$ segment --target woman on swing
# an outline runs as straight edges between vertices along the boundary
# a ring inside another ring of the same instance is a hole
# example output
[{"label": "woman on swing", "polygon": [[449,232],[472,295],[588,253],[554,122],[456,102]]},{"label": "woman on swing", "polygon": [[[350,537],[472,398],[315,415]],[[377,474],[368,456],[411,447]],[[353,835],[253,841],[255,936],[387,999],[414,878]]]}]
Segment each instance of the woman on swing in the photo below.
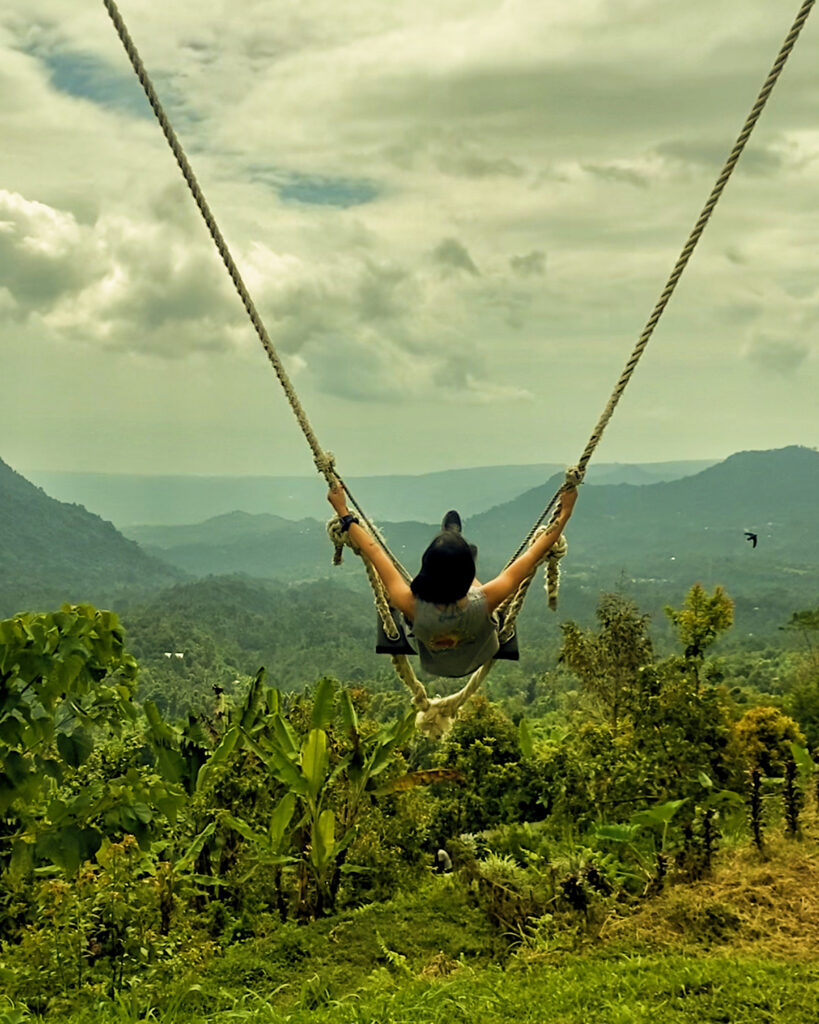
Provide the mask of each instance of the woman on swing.
[{"label": "woman on swing", "polygon": [[572,513],[577,496],[576,488],[568,485],[562,492],[556,520],[536,538],[530,547],[496,577],[483,585],[477,579],[475,561],[476,549],[463,538],[460,515],[452,510],[444,517],[441,530],[424,552],[420,571],[409,585],[381,547],[349,512],[344,491],[340,486],[331,489],[327,497],[355,546],[376,570],[387,592],[391,605],[403,614],[412,627],[418,645],[422,668],[434,675],[453,677],[468,675],[495,656],[499,648],[497,609],[535,569],[559,538]]}]

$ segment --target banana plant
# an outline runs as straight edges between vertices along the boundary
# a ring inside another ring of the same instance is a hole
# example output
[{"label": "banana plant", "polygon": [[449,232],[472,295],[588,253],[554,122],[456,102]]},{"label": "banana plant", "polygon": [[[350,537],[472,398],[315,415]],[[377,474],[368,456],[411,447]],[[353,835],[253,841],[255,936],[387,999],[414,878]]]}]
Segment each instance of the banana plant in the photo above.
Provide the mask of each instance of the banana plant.
[{"label": "banana plant", "polygon": [[[286,791],[274,810],[266,838],[236,819],[234,827],[264,853],[259,859],[279,864],[293,863],[286,850],[300,843],[299,862],[312,876],[316,894],[315,914],[327,913],[333,908],[348,848],[354,839],[370,783],[393,763],[396,750],[409,739],[415,729],[413,712],[369,735],[363,734],[349,693],[327,677],[319,682],[314,694],[309,727],[302,733],[297,732],[282,710],[279,692],[271,689],[257,695],[254,711],[245,715],[239,725],[240,741],[264,764],[273,779]],[[331,733],[330,729],[338,716],[341,728]]]},{"label": "banana plant", "polygon": [[[461,777],[450,769],[406,773],[379,785],[384,772],[394,764],[397,752],[415,732],[415,712],[373,731],[371,725],[362,728],[350,694],[331,678],[321,679],[313,694],[309,720],[299,729],[283,709],[280,692],[264,685],[264,670],[258,672],[242,704],[232,709],[215,744],[199,768],[194,789],[200,793],[212,785],[219,772],[229,769],[242,749],[256,756],[281,794],[265,825],[249,821],[226,808],[217,813],[219,825],[234,831],[249,843],[252,866],[247,876],[258,869],[272,870],[281,917],[287,914],[282,885],[284,872],[294,869],[302,897],[309,890],[316,896],[312,910],[317,916],[333,910],[349,847],[356,836],[363,811],[372,798],[405,791],[416,786]],[[182,765],[180,744],[162,731],[162,723],[149,713],[153,742],[159,760],[174,778],[190,778],[191,766]],[[307,899],[299,899],[301,913],[305,913]]]}]

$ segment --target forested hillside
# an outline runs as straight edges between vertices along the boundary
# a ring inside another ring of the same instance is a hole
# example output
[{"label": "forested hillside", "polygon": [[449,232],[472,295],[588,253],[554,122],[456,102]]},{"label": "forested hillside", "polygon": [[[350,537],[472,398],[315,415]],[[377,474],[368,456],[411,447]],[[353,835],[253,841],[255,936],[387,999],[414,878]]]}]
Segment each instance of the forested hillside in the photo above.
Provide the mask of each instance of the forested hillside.
[{"label": "forested hillside", "polygon": [[34,602],[44,607],[62,601],[101,600],[126,590],[142,592],[169,584],[183,576],[180,571],[149,556],[134,542],[123,537],[112,525],[78,505],[68,505],[52,499],[0,460],[0,609],[8,615]]},{"label": "forested hillside", "polygon": [[296,522],[267,514],[252,515],[242,511],[235,511],[200,523],[185,525],[131,528],[126,532],[147,551],[172,563],[187,574],[198,575],[244,573],[260,578],[295,580],[309,578],[327,570],[332,558],[332,550],[328,545],[325,523],[312,519],[304,519]]},{"label": "forested hillside", "polygon": [[[0,621],[0,975],[3,1016],[9,1023],[220,1024],[224,1021],[380,1022],[564,1020],[584,1024],[591,1006],[602,1020],[736,1021],[811,1024],[815,1016],[819,810],[814,749],[819,737],[816,610],[792,616],[778,659],[774,694],[753,686],[748,669],[712,655],[717,639],[732,631],[731,597],[693,587],[670,612],[675,649],[659,653],[640,609],[619,595],[601,598],[592,628],[566,622],[550,670],[496,703],[475,696],[440,743],[420,734],[406,692],[384,693],[371,678],[322,678],[277,688],[274,671],[228,681],[230,665],[208,657],[220,649],[257,656],[260,628],[272,620],[283,634],[300,617],[326,635],[313,610],[291,599],[288,618],[280,603],[283,587],[216,579],[174,588],[157,605],[134,610],[128,633],[113,613],[82,607]],[[139,675],[164,655],[202,699],[189,715],[140,694]],[[178,644],[177,628],[197,633],[194,647],[161,653],[156,646]],[[338,634],[346,608],[325,632]]]},{"label": "forested hillside", "polygon": [[[693,581],[726,586],[737,600],[738,623],[744,631],[771,632],[792,607],[813,605],[819,596],[819,539],[816,528],[819,499],[819,453],[809,448],[792,447],[775,451],[738,453],[721,463],[685,479],[638,488],[626,485],[584,488],[567,533],[571,550],[565,561],[568,587],[586,588],[589,600],[601,589],[625,588],[656,615],[670,592],[681,592]],[[560,484],[559,477],[545,485],[474,519],[469,528],[491,570],[507,557],[497,538],[522,536]],[[759,538],[754,548],[744,534],[751,531]]]},{"label": "forested hillside", "polygon": [[[591,617],[599,590],[627,588],[656,616],[671,594],[684,592],[693,580],[728,586],[737,601],[739,621],[745,631],[771,633],[796,605],[811,605],[819,595],[819,544],[814,527],[819,506],[819,453],[796,447],[776,451],[740,453],[717,465],[683,479],[640,486],[627,484],[584,486],[569,530],[570,553],[564,564],[563,610],[570,615]],[[294,523],[280,518],[234,513],[191,526],[139,528],[129,534],[182,570],[196,575],[234,573],[292,581],[328,576],[331,551],[321,523],[309,519]],[[467,533],[479,546],[479,571],[485,578],[500,570],[562,481],[560,476],[482,514],[465,517]],[[394,552],[409,568],[416,566],[436,524],[397,522],[380,524]],[[334,578],[355,587],[361,570],[349,555],[342,570],[332,570]],[[746,529],[759,536],[755,549],[745,538]]]},{"label": "forested hillside", "polygon": [[146,602],[132,602],[122,613],[132,649],[140,664],[140,696],[155,700],[162,710],[177,716],[192,707],[200,710],[212,705],[214,685],[232,694],[264,665],[270,681],[285,690],[297,690],[328,673],[357,681],[383,679],[388,689],[395,686],[389,659],[375,655],[376,615],[370,595],[362,591],[356,592],[328,581],[295,586],[231,577],[215,577],[176,585]]},{"label": "forested hillside", "polygon": [[[744,535],[745,529],[758,534],[759,544],[752,554],[766,565],[806,568],[819,563],[819,543],[815,531],[815,512],[819,504],[819,453],[811,449],[794,447],[774,451],[738,453],[715,466],[683,479],[639,488],[627,485],[584,488],[570,530],[582,559],[591,563],[633,565],[640,571],[647,565],[662,565],[674,559],[689,566],[719,558],[728,563],[751,552]],[[561,482],[558,476],[546,484],[474,518],[469,526],[487,551],[496,552],[499,537],[520,534],[545,505]]]}]

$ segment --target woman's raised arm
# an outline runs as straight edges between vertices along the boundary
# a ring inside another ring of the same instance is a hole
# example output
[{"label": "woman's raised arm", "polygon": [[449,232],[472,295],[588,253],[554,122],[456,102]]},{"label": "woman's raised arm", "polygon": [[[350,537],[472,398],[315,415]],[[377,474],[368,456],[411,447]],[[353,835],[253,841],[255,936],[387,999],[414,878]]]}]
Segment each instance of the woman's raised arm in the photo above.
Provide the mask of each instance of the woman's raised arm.
[{"label": "woman's raised arm", "polygon": [[540,562],[559,538],[572,513],[577,497],[577,488],[572,486],[562,491],[557,519],[546,531],[538,535],[530,547],[496,577],[482,586],[490,613],[496,610],[506,598],[515,592],[522,581],[531,575]]},{"label": "woman's raised arm", "polygon": [[[375,568],[387,592],[391,605],[406,616],[411,622],[415,618],[415,599],[408,584],[379,544],[374,540],[368,531],[355,522],[350,524],[349,529],[350,538],[363,557]],[[338,515],[342,517],[350,514],[346,501],[346,494],[341,487],[330,488],[328,500]]]}]

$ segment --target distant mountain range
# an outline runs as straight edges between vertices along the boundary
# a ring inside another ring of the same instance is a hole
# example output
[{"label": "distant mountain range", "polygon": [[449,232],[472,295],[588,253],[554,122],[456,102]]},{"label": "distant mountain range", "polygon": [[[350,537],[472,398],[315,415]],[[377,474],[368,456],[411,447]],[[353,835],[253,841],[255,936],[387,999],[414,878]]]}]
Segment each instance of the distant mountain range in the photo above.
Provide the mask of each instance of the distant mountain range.
[{"label": "distant mountain range", "polygon": [[[306,519],[295,522],[276,516],[235,511],[192,525],[128,527],[124,532],[153,556],[171,563],[186,573],[196,576],[241,573],[254,577],[293,580],[312,578],[329,570],[332,553],[324,523],[313,519]],[[328,520],[332,513],[328,505]]]},{"label": "distant mountain range", "polygon": [[[725,584],[749,625],[762,616],[769,623],[785,621],[794,609],[819,605],[819,453],[809,448],[792,447],[773,451],[743,452],[689,475],[652,483],[618,482],[584,486],[568,531],[570,553],[564,564],[566,607],[573,614],[593,608],[601,589],[626,589],[653,611],[666,601],[679,601],[693,581]],[[291,583],[327,578],[360,590],[364,585],[359,561],[349,553],[341,570],[331,568],[331,548],[323,525],[331,512],[321,496],[318,519],[233,511],[193,524],[131,527],[124,538],[113,526],[79,506],[58,503],[0,461],[0,607],[18,609],[33,593],[94,600],[163,587],[181,578],[232,574]],[[479,573],[485,578],[495,574],[512,554],[563,479],[561,474],[478,513],[461,499],[467,494],[488,496],[494,479],[496,496],[510,493],[510,483],[524,467],[501,469],[472,470],[431,478],[381,478],[381,503],[404,505],[395,492],[414,479],[435,512],[424,520],[376,518],[395,554],[413,572],[446,507],[460,507],[469,538],[479,546]],[[759,536],[756,549],[745,540],[746,529]],[[608,468],[610,474],[633,474],[634,467]],[[358,499],[371,511],[359,487]],[[656,465],[649,475],[665,472]]]},{"label": "distant mountain range", "polygon": [[[569,584],[596,593],[603,589],[626,589],[642,597],[647,610],[656,611],[661,594],[663,601],[678,600],[695,580],[711,587],[721,583],[736,599],[747,626],[757,619],[784,621],[795,607],[813,607],[819,604],[819,452],[795,446],[779,450],[739,453],[691,477],[647,486],[584,487],[568,529],[569,554],[564,563]],[[560,477],[470,521],[469,528],[490,574],[510,556],[509,543],[523,537],[561,482]],[[758,535],[755,549],[746,538],[745,531]]]},{"label": "distant mountain range", "polygon": [[[622,565],[639,551],[639,560],[691,556],[707,558],[747,555],[744,529],[753,530],[760,538],[757,559],[763,560],[773,553],[796,562],[819,550],[815,529],[819,504],[819,454],[811,449],[794,447],[773,451],[740,453],[689,477],[645,486],[623,483],[584,487],[569,531],[585,563]],[[232,512],[189,526],[132,526],[125,534],[188,572],[242,571],[257,575],[285,576],[319,564],[322,554],[315,541],[324,533],[323,523],[307,518],[296,522],[276,516]],[[559,473],[545,483],[477,515],[461,504],[468,534],[481,548],[482,562],[503,563],[525,535],[563,480]],[[442,510],[458,502],[440,500],[434,517],[422,522],[403,520],[379,523],[400,559],[405,551],[419,555]]]},{"label": "distant mountain range", "polygon": [[[807,448],[792,447],[773,451],[739,453],[718,464],[684,478],[641,486],[627,483],[583,487],[577,509],[567,531],[571,549],[563,570],[569,585],[585,593],[585,604],[595,600],[600,590],[626,587],[644,596],[649,604],[680,598],[694,581],[727,586],[750,611],[767,605],[766,618],[785,617],[795,608],[819,603],[819,453]],[[190,527],[136,527],[126,532],[157,556],[194,575],[236,572],[291,581],[327,576],[331,551],[322,523],[307,519],[294,523],[276,517],[231,513]],[[485,579],[500,571],[563,480],[558,474],[546,483],[484,512],[465,518],[465,530],[479,548],[479,571]],[[378,523],[395,554],[412,573],[438,524],[402,521]],[[355,559],[349,555],[335,579],[362,575]],[[745,530],[758,534],[758,546],[753,549],[745,537]]]},{"label": "distant mountain range", "polygon": [[[593,564],[623,563],[625,554],[645,559],[681,557],[700,559],[746,555],[752,552],[744,537],[744,530],[755,532],[760,539],[754,554],[759,561],[773,554],[778,560],[800,564],[819,558],[819,453],[811,449],[793,446],[785,449],[739,453],[693,476],[643,487],[624,485],[584,488],[568,531],[585,560]],[[498,552],[498,537],[524,535],[562,481],[559,477],[473,519],[470,528],[489,551]]]},{"label": "distant mountain range", "polygon": [[[322,517],[325,509],[323,480],[314,474],[308,477],[150,476],[53,472],[29,472],[29,479],[60,501],[78,503],[116,524],[121,529],[138,524],[159,525],[183,525],[238,511],[254,514],[265,513],[293,520]],[[458,469],[419,475],[396,475],[348,478],[348,485],[362,505],[378,520],[432,522],[454,503],[475,515],[494,506],[501,496],[514,497],[543,483],[564,467],[551,463]],[[715,460],[695,460],[658,463],[592,465],[586,481],[593,484],[650,484],[691,475],[713,464]]]}]

